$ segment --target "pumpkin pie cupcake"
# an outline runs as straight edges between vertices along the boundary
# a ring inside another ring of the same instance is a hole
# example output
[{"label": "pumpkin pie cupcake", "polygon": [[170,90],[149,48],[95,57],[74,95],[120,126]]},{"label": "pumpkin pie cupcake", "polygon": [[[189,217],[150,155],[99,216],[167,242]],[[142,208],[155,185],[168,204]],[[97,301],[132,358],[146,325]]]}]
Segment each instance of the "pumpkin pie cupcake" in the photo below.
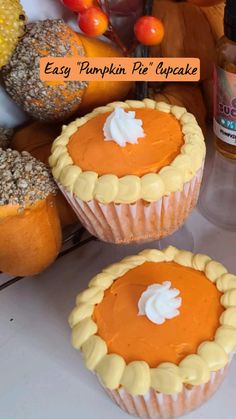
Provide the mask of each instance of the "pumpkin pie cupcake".
[{"label": "pumpkin pie cupcake", "polygon": [[149,241],[162,238],[172,233],[181,226],[197,202],[202,175],[205,153],[205,146],[202,132],[193,115],[188,113],[185,108],[169,105],[162,102],[158,103],[150,99],[139,101],[116,102],[96,109],[91,113],[78,119],[63,128],[61,135],[54,141],[49,162],[55,179],[81,221],[90,233],[107,242],[122,243]]},{"label": "pumpkin pie cupcake", "polygon": [[13,275],[26,276],[36,275],[50,265],[58,255],[61,245],[61,228],[55,198],[57,192],[57,188],[48,169],[45,165],[34,158],[26,150],[21,153],[15,150],[8,149],[4,150],[0,148],[0,271]]},{"label": "pumpkin pie cupcake", "polygon": [[95,372],[110,398],[128,413],[147,419],[166,419],[183,415],[199,406],[212,396],[224,379],[236,346],[236,276],[228,273],[224,266],[205,255],[182,251],[171,246],[163,251],[147,249],[134,256],[129,256],[105,269],[91,280],[87,289],[77,296],[76,305],[69,318],[69,323],[72,329],[72,345],[83,354],[85,364],[88,369]]}]

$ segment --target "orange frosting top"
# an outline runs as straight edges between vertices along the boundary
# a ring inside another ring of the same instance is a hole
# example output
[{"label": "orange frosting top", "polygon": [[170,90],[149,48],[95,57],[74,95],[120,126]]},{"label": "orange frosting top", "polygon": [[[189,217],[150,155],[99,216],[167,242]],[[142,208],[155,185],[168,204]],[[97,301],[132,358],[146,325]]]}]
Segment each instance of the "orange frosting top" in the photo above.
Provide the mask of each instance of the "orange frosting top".
[{"label": "orange frosting top", "polygon": [[[213,283],[201,272],[188,267],[184,267],[174,262],[163,262],[159,263],[147,262],[142,265],[131,270],[114,282],[112,286],[106,291],[102,302],[95,307],[93,317],[98,327],[98,335],[104,339],[108,346],[108,352],[121,355],[127,363],[136,360],[144,360],[152,367],[156,367],[162,362],[172,362],[177,364],[187,355],[196,353],[198,347],[204,340],[212,340],[219,325],[219,318],[224,309],[220,303],[221,294]],[[161,325],[153,323],[145,316],[138,316],[138,302],[142,294],[148,286],[157,283],[161,283],[165,281],[171,281],[171,287],[179,289],[182,304],[179,310],[180,314],[176,317],[166,321]]]},{"label": "orange frosting top", "polygon": [[71,136],[68,146],[68,151],[74,163],[80,167],[83,171],[93,171],[100,175],[109,174],[113,174],[119,177],[127,175],[133,175],[142,176],[148,173],[157,172],[165,166],[169,165],[180,152],[181,147],[184,143],[180,122],[172,115],[158,110],[148,109],[128,109],[135,111],[135,118],[142,120],[145,137],[138,140],[138,144],[128,144],[124,147],[119,146],[115,141],[104,141],[103,127],[110,112],[99,114],[78,128],[77,132]]}]

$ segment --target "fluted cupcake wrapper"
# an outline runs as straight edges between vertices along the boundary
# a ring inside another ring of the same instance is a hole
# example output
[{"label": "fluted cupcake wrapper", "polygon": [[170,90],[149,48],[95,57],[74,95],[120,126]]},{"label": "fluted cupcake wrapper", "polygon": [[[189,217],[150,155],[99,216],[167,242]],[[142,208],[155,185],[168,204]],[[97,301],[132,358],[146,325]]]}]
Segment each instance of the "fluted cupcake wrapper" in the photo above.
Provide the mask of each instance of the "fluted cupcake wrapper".
[{"label": "fluted cupcake wrapper", "polygon": [[205,384],[190,387],[192,388],[183,387],[182,392],[174,395],[167,395],[159,393],[152,389],[144,396],[131,396],[122,386],[120,389],[111,391],[105,388],[105,390],[109,397],[123,410],[131,415],[139,417],[142,419],[170,419],[184,415],[199,407],[213,395],[219,387],[223,381],[227,372],[229,366],[229,362],[225,367],[218,371],[211,373],[210,381]]},{"label": "fluted cupcake wrapper", "polygon": [[74,195],[68,193],[59,183],[59,187],[74,210],[81,222],[91,234],[103,241],[122,244],[146,242],[160,239],[169,235],[181,227],[185,220],[196,205],[198,199],[202,177],[203,166],[190,181],[185,183],[182,191],[172,193],[168,196],[164,196],[156,202],[150,203],[140,200],[133,204],[118,204],[112,203],[106,204],[102,204],[95,200],[84,202]]}]

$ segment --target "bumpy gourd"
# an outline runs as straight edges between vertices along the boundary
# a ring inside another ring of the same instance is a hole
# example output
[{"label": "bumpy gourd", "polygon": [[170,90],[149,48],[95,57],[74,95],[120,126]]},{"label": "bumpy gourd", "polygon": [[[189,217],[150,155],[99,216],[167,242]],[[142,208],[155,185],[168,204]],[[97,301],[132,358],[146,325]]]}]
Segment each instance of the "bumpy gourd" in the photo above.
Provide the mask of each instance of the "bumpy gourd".
[{"label": "bumpy gourd", "polygon": [[35,159],[28,152],[19,153],[14,150],[7,149],[6,151],[0,149],[0,271],[13,275],[26,276],[36,275],[42,271],[54,261],[58,254],[61,246],[61,229],[55,199],[56,187],[46,166]]},{"label": "bumpy gourd", "polygon": [[7,91],[14,101],[19,105],[30,115],[37,120],[48,121],[65,120],[77,112],[84,112],[113,100],[125,98],[132,84],[126,81],[112,82],[88,82],[79,81],[45,82],[41,81],[39,75],[39,61],[41,57],[54,56],[60,57],[83,56],[93,57],[116,56],[121,56],[121,54],[114,46],[97,39],[91,39],[75,32],[61,20],[48,20],[32,22],[26,26],[26,32],[23,38],[18,44],[10,61],[3,71],[3,80]]},{"label": "bumpy gourd", "polygon": [[[18,129],[15,133],[11,141],[11,148],[20,151],[28,151],[31,155],[39,160],[44,163],[48,165],[48,159],[50,155],[52,143],[56,137],[60,134],[61,129],[60,125],[56,124],[51,124],[39,122],[33,122]],[[55,197],[58,210],[62,227],[73,224],[79,222],[76,215],[59,190],[58,190]]]}]

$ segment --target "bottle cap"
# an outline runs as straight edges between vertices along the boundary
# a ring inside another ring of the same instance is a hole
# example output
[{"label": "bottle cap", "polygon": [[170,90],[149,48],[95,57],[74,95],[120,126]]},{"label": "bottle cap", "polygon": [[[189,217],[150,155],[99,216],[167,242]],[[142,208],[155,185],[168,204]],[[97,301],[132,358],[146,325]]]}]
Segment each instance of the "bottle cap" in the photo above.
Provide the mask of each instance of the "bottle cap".
[{"label": "bottle cap", "polygon": [[225,10],[224,17],[224,27],[225,35],[231,40],[236,42],[236,0],[226,0]]}]

